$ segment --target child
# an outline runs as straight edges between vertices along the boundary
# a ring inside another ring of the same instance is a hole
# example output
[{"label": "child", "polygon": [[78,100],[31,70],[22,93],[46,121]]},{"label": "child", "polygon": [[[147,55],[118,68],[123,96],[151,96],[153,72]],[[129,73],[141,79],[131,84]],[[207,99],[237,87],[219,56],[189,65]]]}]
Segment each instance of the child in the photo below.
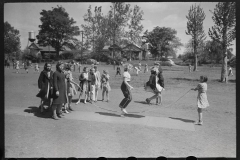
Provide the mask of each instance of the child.
[{"label": "child", "polygon": [[95,97],[96,99],[95,94],[96,80],[95,74],[93,73],[95,73],[95,69],[93,68],[91,68],[90,71],[89,76],[88,74],[88,78],[89,82],[88,80],[89,86],[89,101],[90,103],[95,102]]},{"label": "child", "polygon": [[108,71],[104,70],[103,69],[103,73],[101,77],[101,82],[102,96],[102,101],[104,101],[104,95],[106,91],[107,101],[108,103],[109,99],[109,92],[111,89],[109,84],[109,80],[110,76],[109,77]]},{"label": "child", "polygon": [[198,112],[199,120],[194,124],[201,125],[203,124],[202,116],[202,112],[203,108],[205,108],[209,106],[209,103],[207,99],[207,93],[206,95],[207,87],[207,83],[206,83],[208,79],[207,76],[200,76],[200,82],[196,88],[192,88],[191,90],[196,90],[194,91],[198,90],[197,102]]},{"label": "child", "polygon": [[16,73],[19,73],[19,61],[16,61]]},{"label": "child", "polygon": [[138,76],[138,73],[140,70],[137,66],[135,67],[136,71],[136,75]]},{"label": "child", "polygon": [[76,95],[77,93],[77,89],[76,91],[75,85],[78,86],[79,89],[81,87],[76,83],[73,81],[72,71],[73,69],[73,65],[70,64],[66,66],[66,71],[67,77],[66,75],[67,83],[67,92],[68,96],[67,94],[68,98],[68,108],[70,111],[74,111],[73,110],[71,107],[72,97]]},{"label": "child", "polygon": [[189,72],[191,72],[191,64],[189,64]]},{"label": "child", "polygon": [[24,64],[24,68],[27,73],[28,73],[28,62],[27,60]]},{"label": "child", "polygon": [[117,71],[115,77],[119,74],[121,77],[121,69],[119,64],[117,67]]},{"label": "child", "polygon": [[141,72],[141,62],[139,61],[138,67]]},{"label": "child", "polygon": [[37,62],[35,65],[35,71],[39,72],[39,67]]},{"label": "child", "polygon": [[97,102],[98,98],[98,92],[101,86],[101,76],[99,70],[98,72],[98,68],[99,67],[95,66],[94,65],[95,73],[94,72],[96,80],[95,91],[95,102]]},{"label": "child", "polygon": [[89,88],[88,87],[88,74],[89,76],[88,71],[88,67],[84,67],[83,70],[83,71],[80,75],[79,77],[81,90],[80,92],[79,99],[76,103],[76,105],[80,103],[80,99],[83,93],[85,94],[84,102],[86,105],[86,101],[88,97]]},{"label": "child", "polygon": [[233,76],[233,74],[231,66],[229,66],[229,72],[228,76],[231,76],[229,75]]},{"label": "child", "polygon": [[144,73],[148,72],[148,64],[145,64],[145,66]]}]

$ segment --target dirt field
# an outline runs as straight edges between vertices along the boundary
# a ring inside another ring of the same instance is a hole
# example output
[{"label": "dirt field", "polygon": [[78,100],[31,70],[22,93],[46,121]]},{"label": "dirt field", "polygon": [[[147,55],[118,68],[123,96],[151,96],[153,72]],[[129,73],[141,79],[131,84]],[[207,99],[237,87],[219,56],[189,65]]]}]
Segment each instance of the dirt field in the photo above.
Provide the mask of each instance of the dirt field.
[{"label": "dirt field", "polygon": [[[38,110],[40,99],[36,97],[38,91],[37,84],[38,74],[31,68],[28,74],[21,68],[19,75],[12,69],[5,69],[5,157],[16,157],[20,158],[39,157],[98,157],[102,156],[107,157],[127,157],[132,156],[139,157],[150,157],[155,158],[160,156],[171,157],[186,157],[192,155],[198,157],[236,157],[236,84],[235,69],[233,70],[234,76],[229,78],[229,84],[219,83],[220,76],[220,67],[213,67],[213,68],[201,66],[197,72],[188,73],[188,67],[175,66],[171,67],[163,67],[163,74],[165,81],[165,90],[163,93],[163,102],[161,106],[151,105],[145,104],[144,100],[152,95],[143,90],[143,83],[148,80],[150,73],[144,73],[140,72],[139,76],[135,76],[135,72],[131,72],[132,78],[131,84],[134,88],[133,93],[133,99],[127,109],[131,114],[134,122],[138,117],[140,122],[141,117],[160,118],[165,118],[183,122],[191,125],[197,118],[197,111],[196,102],[197,92],[192,90],[175,103],[174,102],[192,88],[197,86],[200,75],[206,75],[209,77],[207,94],[210,105],[203,113],[203,119],[204,123],[202,126],[194,125],[194,131],[190,131],[178,129],[162,127],[152,127],[141,124],[135,124],[130,119],[129,124],[101,122],[96,121],[93,116],[87,120],[79,120],[78,117],[74,118],[73,116],[82,113],[96,113],[106,116],[104,117],[118,118],[119,110],[118,104],[123,98],[120,88],[122,81],[121,77],[115,77],[115,72],[112,66],[104,65],[100,65],[99,68],[101,74],[103,69],[107,69],[110,73],[110,84],[112,89],[109,103],[98,101],[96,105],[79,103],[79,105],[72,104],[75,111],[56,121],[50,118],[50,112],[42,116]],[[76,70],[73,74],[76,82],[78,82],[79,73]],[[77,95],[72,102],[76,102]],[[98,99],[101,100],[101,92]]]}]

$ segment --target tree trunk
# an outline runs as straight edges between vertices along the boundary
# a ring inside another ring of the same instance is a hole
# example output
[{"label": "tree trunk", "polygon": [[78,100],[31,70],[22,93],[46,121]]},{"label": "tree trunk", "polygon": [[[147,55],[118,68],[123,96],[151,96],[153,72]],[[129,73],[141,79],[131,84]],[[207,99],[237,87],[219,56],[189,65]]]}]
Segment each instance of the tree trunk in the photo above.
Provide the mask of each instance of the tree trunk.
[{"label": "tree trunk", "polygon": [[196,43],[194,43],[194,61],[195,59],[194,63],[194,67],[193,71],[198,71],[197,68],[198,63],[196,62],[198,62],[197,59],[197,54],[196,47]]},{"label": "tree trunk", "polygon": [[227,67],[227,54],[228,53],[224,52],[222,62],[221,78],[221,82],[229,83],[228,82]]}]

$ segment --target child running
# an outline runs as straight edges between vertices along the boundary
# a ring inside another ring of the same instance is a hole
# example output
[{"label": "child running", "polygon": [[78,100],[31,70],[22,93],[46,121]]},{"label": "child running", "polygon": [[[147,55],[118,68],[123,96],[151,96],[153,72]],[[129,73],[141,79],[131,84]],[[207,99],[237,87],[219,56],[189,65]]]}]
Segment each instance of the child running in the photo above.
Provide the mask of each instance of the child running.
[{"label": "child running", "polygon": [[207,76],[200,76],[200,82],[196,88],[194,88],[190,89],[195,91],[198,90],[197,102],[198,112],[199,120],[194,124],[198,125],[202,125],[203,123],[202,110],[207,107],[209,106],[209,102],[208,101],[206,91],[207,93],[207,83],[206,83],[208,79]]}]

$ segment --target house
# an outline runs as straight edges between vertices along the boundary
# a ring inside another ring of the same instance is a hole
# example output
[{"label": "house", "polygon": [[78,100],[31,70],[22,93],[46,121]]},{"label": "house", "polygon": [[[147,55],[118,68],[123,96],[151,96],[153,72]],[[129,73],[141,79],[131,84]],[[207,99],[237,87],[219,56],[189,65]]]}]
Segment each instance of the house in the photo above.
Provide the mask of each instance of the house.
[{"label": "house", "polygon": [[104,47],[101,51],[103,54],[107,55],[113,57],[111,58],[117,57],[122,55],[122,48],[115,44],[114,44],[110,46],[109,45],[105,46]]},{"label": "house", "polygon": [[130,58],[130,62],[132,59],[137,59],[142,60],[143,49],[139,46],[136,44],[132,43],[130,44],[129,44],[122,49],[122,50],[126,56]]},{"label": "house", "polygon": [[[35,55],[40,54],[41,54],[42,58],[44,59],[48,56],[50,55],[48,54],[52,55],[56,55],[56,51],[54,47],[53,49],[53,47],[49,45],[47,46],[43,46],[33,42],[28,48],[30,49],[30,53],[37,54]],[[65,48],[61,50],[60,50],[59,54],[61,54],[63,51],[70,50],[69,48]]]}]

